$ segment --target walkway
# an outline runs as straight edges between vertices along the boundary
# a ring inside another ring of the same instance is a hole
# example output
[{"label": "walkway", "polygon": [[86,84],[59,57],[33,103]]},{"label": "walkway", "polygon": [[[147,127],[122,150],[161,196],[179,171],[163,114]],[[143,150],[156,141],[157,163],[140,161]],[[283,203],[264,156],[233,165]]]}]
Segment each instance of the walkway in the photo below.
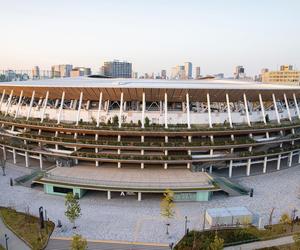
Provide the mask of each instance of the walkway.
[{"label": "walkway", "polygon": [[260,241],[244,244],[236,246],[229,247],[225,247],[224,250],[249,250],[258,249],[266,247],[278,246],[292,243],[294,242],[292,236],[288,236],[286,237],[282,237],[277,239],[264,241]]},{"label": "walkway", "polygon": [[9,238],[8,241],[8,246],[9,250],[21,250],[19,249],[26,250],[30,250],[30,248],[21,240],[11,231],[9,230],[3,222],[1,218],[0,221],[0,243],[4,248],[5,246],[5,239],[4,234],[7,234]]},{"label": "walkway", "polygon": [[[125,243],[109,241],[88,241],[88,249],[91,250],[166,250],[170,248],[158,245],[152,244],[154,245],[146,245]],[[50,239],[48,245],[45,250],[69,250],[70,248],[71,241],[66,239]]]}]

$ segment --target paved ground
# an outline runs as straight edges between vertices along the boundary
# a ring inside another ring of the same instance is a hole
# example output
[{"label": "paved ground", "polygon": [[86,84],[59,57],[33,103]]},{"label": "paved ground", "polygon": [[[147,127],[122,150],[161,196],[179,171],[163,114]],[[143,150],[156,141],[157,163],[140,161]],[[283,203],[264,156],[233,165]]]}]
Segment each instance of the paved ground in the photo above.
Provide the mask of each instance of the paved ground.
[{"label": "paved ground", "polygon": [[[82,212],[82,216],[77,222],[78,228],[74,231],[81,234],[88,239],[95,240],[113,240],[135,242],[147,242],[164,243],[168,244],[181,238],[184,232],[184,216],[188,216],[189,221],[188,226],[190,228],[201,229],[205,209],[214,207],[235,206],[245,206],[262,217],[263,223],[267,223],[271,209],[275,206],[274,216],[273,220],[275,223],[283,212],[291,212],[292,208],[297,208],[300,212],[300,167],[295,167],[289,169],[264,175],[247,177],[239,179],[242,184],[250,188],[254,188],[254,197],[245,196],[237,197],[227,197],[220,195],[215,196],[212,201],[199,203],[195,202],[185,202],[176,204],[176,213],[175,218],[170,221],[170,237],[166,236],[166,221],[160,216],[160,196],[150,195],[143,195],[143,202],[138,202],[135,197],[120,197],[120,193],[114,193],[111,200],[106,200],[106,194],[101,192],[88,192],[80,201]],[[0,176],[0,190],[2,190],[0,198],[0,204],[6,206],[12,206],[23,212],[28,205],[32,213],[37,215],[39,206],[44,206],[50,219],[56,222],[60,219],[63,225],[63,230],[57,229],[54,231],[53,236],[60,237],[71,237],[74,232],[70,224],[64,216],[64,197],[58,196],[46,195],[39,189],[30,189],[19,186],[9,187],[9,180],[10,176],[14,178],[23,174],[24,168],[14,167],[8,167],[6,177]]]},{"label": "paved ground", "polygon": [[2,221],[0,218],[0,246],[1,244],[4,248],[5,246],[5,235],[6,233],[9,238],[8,241],[8,249],[11,250],[30,250],[30,248],[21,240],[12,232],[8,229]]},{"label": "paved ground", "polygon": [[237,246],[227,247],[223,249],[225,250],[249,250],[258,249],[266,247],[278,246],[288,244],[294,243],[292,235],[287,237],[284,237],[272,240],[264,241],[249,243]]}]

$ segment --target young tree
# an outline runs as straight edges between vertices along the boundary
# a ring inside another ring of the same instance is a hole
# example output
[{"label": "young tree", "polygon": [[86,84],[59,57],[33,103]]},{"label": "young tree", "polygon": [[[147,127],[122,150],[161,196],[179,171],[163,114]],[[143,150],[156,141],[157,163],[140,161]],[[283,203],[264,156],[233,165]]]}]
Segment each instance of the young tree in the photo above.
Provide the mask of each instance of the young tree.
[{"label": "young tree", "polygon": [[86,250],[87,248],[87,243],[86,239],[85,239],[80,235],[76,234],[72,237],[72,241],[71,250]]},{"label": "young tree", "polygon": [[285,213],[281,215],[280,222],[282,224],[290,225],[292,222],[291,218],[290,218],[289,214]]},{"label": "young tree", "polygon": [[81,215],[81,210],[79,202],[77,198],[71,192],[67,194],[65,198],[65,203],[66,209],[65,214],[67,218],[68,218],[71,223],[73,223],[73,228],[76,228],[75,223],[76,219],[78,219]]},{"label": "young tree", "polygon": [[297,233],[293,235],[293,239],[295,243],[296,249],[300,249],[300,233]]},{"label": "young tree", "polygon": [[224,240],[222,238],[218,237],[217,232],[215,235],[214,241],[210,243],[209,248],[209,250],[222,250],[224,246]]},{"label": "young tree", "polygon": [[112,122],[114,126],[118,125],[119,119],[117,115],[115,115],[114,117],[113,115]]},{"label": "young tree", "polygon": [[6,170],[5,172],[6,168],[6,160],[5,159],[1,159],[0,161],[1,169],[2,167],[3,176],[6,176]]},{"label": "young tree", "polygon": [[145,120],[145,127],[149,127],[150,125],[150,120],[146,115]]},{"label": "young tree", "polygon": [[161,202],[161,215],[166,218],[169,219],[173,218],[175,214],[174,208],[175,206],[173,198],[174,194],[174,192],[168,189],[167,189],[164,194],[164,196]]}]

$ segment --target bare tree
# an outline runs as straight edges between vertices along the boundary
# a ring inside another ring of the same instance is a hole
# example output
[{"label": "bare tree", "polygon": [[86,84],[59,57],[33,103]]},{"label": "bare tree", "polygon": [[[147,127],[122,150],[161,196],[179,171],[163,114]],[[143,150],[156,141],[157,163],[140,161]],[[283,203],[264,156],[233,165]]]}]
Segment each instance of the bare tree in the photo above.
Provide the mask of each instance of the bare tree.
[{"label": "bare tree", "polygon": [[4,176],[6,176],[6,170],[5,172],[6,168],[6,161],[3,157],[1,160],[0,158],[0,164],[2,169],[3,175]]}]

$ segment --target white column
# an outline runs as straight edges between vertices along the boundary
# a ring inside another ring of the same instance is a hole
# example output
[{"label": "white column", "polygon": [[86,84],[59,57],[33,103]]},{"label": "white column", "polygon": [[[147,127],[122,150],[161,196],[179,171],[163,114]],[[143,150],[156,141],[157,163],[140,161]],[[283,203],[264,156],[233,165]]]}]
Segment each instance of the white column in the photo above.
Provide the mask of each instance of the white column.
[{"label": "white column", "polygon": [[291,167],[292,166],[293,152],[291,152],[289,153],[288,162],[288,167]]},{"label": "white column", "polygon": [[261,109],[263,120],[264,124],[266,124],[266,122],[265,111],[263,102],[261,94],[259,92],[259,98]]},{"label": "white column", "polygon": [[20,106],[22,101],[23,95],[23,89],[20,94],[18,102],[16,111],[14,119],[15,118],[16,119],[18,117],[19,113]]},{"label": "white column", "polygon": [[49,91],[47,91],[46,94],[45,101],[44,99],[44,104],[41,115],[41,124],[43,122],[44,118],[45,111],[47,106],[49,94]]},{"label": "white column", "polygon": [[298,151],[298,163],[300,163],[300,151]]},{"label": "white column", "polygon": [[13,148],[13,163],[16,164],[17,163],[16,158],[16,150],[17,149]]},{"label": "white column", "polygon": [[207,94],[207,101],[208,115],[209,127],[212,128],[212,122],[211,115],[210,100],[210,96],[208,92]]},{"label": "white column", "polygon": [[299,108],[296,97],[295,93],[293,93],[293,97],[296,109],[298,118],[300,119],[300,113]]},{"label": "white column", "polygon": [[289,120],[292,121],[291,116],[291,115],[288,102],[286,95],[286,93],[284,93],[284,98],[287,111]]},{"label": "white column", "polygon": [[140,192],[138,192],[138,201],[141,201],[142,199],[142,193]]},{"label": "white column", "polygon": [[231,129],[233,126],[232,125],[232,121],[231,112],[230,105],[229,96],[227,92],[226,95],[226,100],[227,106],[228,116],[229,122]]},{"label": "white column", "polygon": [[83,92],[80,92],[80,96],[78,109],[77,114],[76,122],[76,126],[78,126],[80,117],[80,114],[82,102],[83,96]]},{"label": "white column", "polygon": [[273,103],[276,114],[276,116],[278,124],[282,123],[280,121],[280,117],[278,111],[276,100],[275,94],[273,93],[272,92]]},{"label": "white column", "polygon": [[95,126],[99,127],[100,123],[100,115],[102,107],[102,99],[103,95],[101,90],[99,98],[99,102],[97,116],[97,125]]},{"label": "white column", "polygon": [[118,162],[117,165],[118,168],[121,168],[121,162]]},{"label": "white column", "polygon": [[145,97],[145,92],[143,92],[142,95],[142,116],[141,120],[142,128],[146,127],[145,126],[144,123],[145,125],[145,110],[146,106]]},{"label": "white column", "polygon": [[190,106],[189,97],[189,93],[186,93],[186,105],[187,119],[187,124],[189,130],[191,128],[190,119]]},{"label": "white column", "polygon": [[164,108],[165,118],[164,116],[165,120],[165,128],[168,128],[168,112],[167,114],[168,109],[167,96],[167,92],[165,92],[164,103]]},{"label": "white column", "polygon": [[122,119],[123,105],[123,90],[121,93],[120,103],[119,118],[118,120],[119,126],[120,129],[122,124]]},{"label": "white column", "polygon": [[30,118],[32,106],[33,104],[35,94],[35,90],[34,92],[33,90],[32,95],[29,108],[27,115],[26,121],[27,120]]},{"label": "white column", "polygon": [[63,107],[65,95],[65,91],[63,91],[62,94],[61,100],[61,104],[59,110],[57,120],[57,124],[60,124],[62,109],[63,111]]},{"label": "white column", "polygon": [[5,93],[5,89],[4,89],[1,97],[0,104],[0,112],[1,110],[2,104],[4,99]]},{"label": "white column", "polygon": [[41,169],[42,170],[43,169],[43,165],[42,154],[39,154],[40,170]]},{"label": "white column", "polygon": [[251,159],[248,159],[247,162],[247,168],[246,175],[249,176],[250,176],[251,170]]},{"label": "white column", "polygon": [[25,166],[28,167],[29,167],[29,158],[28,153],[29,152],[25,151]]},{"label": "white column", "polygon": [[5,117],[6,116],[9,110],[9,109],[11,102],[14,90],[13,92],[13,88],[10,93],[7,105],[5,113]]},{"label": "white column", "polygon": [[267,156],[264,157],[263,169],[263,173],[266,173],[267,171]]},{"label": "white column", "polygon": [[164,163],[164,169],[167,169],[168,168],[168,164],[166,163]]},{"label": "white column", "polygon": [[250,118],[249,113],[247,99],[245,92],[243,95],[244,101],[245,110],[247,119],[248,126],[251,126]]},{"label": "white column", "polygon": [[111,198],[111,191],[108,190],[107,193],[107,199],[110,200]]},{"label": "white column", "polygon": [[229,178],[232,178],[233,162],[234,161],[230,160],[229,167]]},{"label": "white column", "polygon": [[277,170],[280,170],[281,156],[281,154],[278,155],[277,166]]}]

